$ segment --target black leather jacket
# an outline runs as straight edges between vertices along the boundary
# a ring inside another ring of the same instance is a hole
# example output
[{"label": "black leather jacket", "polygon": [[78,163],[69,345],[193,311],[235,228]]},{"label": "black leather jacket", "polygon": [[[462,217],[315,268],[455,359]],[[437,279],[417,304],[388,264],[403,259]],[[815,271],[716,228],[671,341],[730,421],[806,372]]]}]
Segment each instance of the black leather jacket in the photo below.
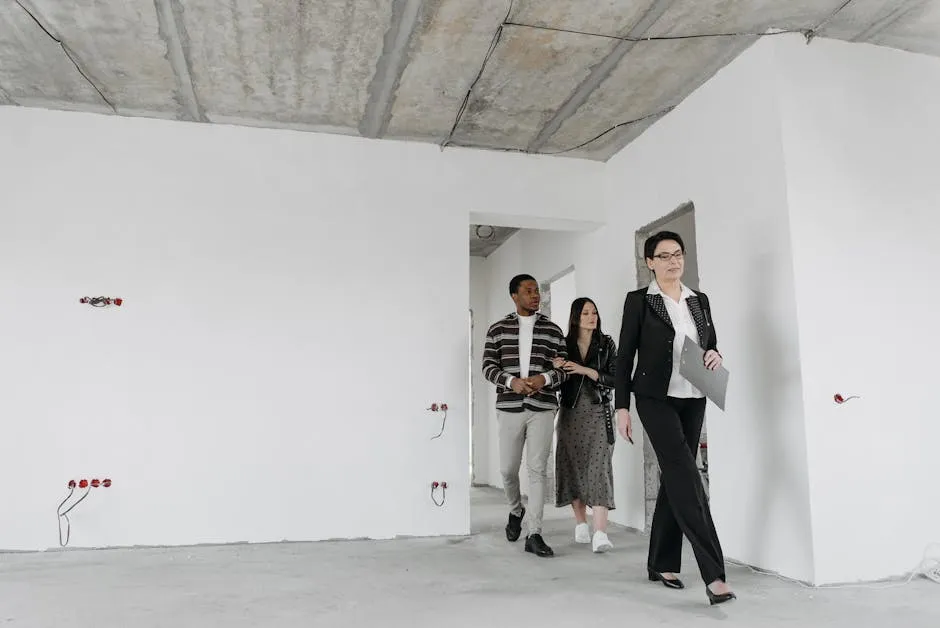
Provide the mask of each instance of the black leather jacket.
[{"label": "black leather jacket", "polygon": [[569,378],[561,387],[561,406],[572,409],[576,404],[581,394],[589,394],[592,404],[598,404],[610,401],[615,383],[615,376],[617,355],[616,344],[610,336],[604,334],[599,339],[595,336],[590,345],[586,360],[582,361],[580,357],[580,350],[575,347],[573,352],[569,346],[569,360],[589,367],[597,371],[600,379],[596,382],[585,376],[575,375]]}]

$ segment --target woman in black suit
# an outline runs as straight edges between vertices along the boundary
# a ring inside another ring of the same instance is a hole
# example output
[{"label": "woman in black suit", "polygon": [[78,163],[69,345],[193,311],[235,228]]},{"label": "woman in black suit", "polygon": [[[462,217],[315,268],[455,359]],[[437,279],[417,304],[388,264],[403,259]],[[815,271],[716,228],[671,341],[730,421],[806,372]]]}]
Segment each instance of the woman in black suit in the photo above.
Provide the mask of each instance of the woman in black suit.
[{"label": "woman in black suit", "polygon": [[636,410],[658,459],[661,472],[661,484],[651,526],[648,571],[650,580],[662,582],[668,588],[685,588],[677,574],[680,570],[683,533],[691,543],[711,605],[736,598],[726,582],[723,556],[696,462],[696,456],[705,413],[706,400],[703,394],[679,374],[679,362],[683,340],[688,336],[706,350],[704,358],[706,367],[713,370],[722,363],[707,295],[689,289],[680,282],[684,267],[685,244],[677,233],[663,231],[649,237],[644,244],[644,257],[654,276],[649,287],[629,292],[624,305],[615,382],[615,397],[618,429],[623,437],[632,440],[632,423],[629,409],[631,392],[635,396]]}]

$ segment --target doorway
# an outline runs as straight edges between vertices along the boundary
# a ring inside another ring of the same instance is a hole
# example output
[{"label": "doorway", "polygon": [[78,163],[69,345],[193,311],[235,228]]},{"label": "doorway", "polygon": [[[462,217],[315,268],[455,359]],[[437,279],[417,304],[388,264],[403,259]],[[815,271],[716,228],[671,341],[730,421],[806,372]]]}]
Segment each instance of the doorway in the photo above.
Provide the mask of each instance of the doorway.
[{"label": "doorway", "polygon": [[[694,291],[699,289],[699,273],[695,224],[695,208],[693,202],[689,201],[657,220],[638,229],[635,235],[635,250],[637,286],[642,287],[650,284],[651,272],[646,264],[643,248],[646,238],[659,231],[665,230],[675,232],[681,236],[686,247],[685,266],[682,282]],[[660,483],[660,472],[657,459],[648,439],[644,439],[645,521],[645,532],[649,531]],[[707,450],[707,415],[706,415],[698,450],[697,464],[702,475],[706,496],[708,495]]]}]

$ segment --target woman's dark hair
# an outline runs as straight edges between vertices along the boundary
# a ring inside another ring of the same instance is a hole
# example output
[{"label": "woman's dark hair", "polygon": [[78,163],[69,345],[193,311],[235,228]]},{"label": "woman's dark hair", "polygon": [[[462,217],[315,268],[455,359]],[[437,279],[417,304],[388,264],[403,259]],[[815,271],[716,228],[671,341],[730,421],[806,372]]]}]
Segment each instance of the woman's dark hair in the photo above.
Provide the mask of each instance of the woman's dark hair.
[{"label": "woman's dark hair", "polygon": [[656,248],[661,241],[673,241],[677,242],[684,254],[685,251],[685,245],[680,235],[674,232],[668,231],[660,231],[648,237],[644,244],[644,258],[651,259],[654,257]]},{"label": "woman's dark hair", "polygon": [[580,354],[578,346],[578,339],[580,327],[580,320],[585,304],[590,303],[598,311],[597,318],[597,325],[592,334],[592,344],[602,336],[600,315],[596,304],[593,300],[587,297],[581,297],[574,300],[571,305],[566,343],[568,351],[568,359],[580,361]]}]

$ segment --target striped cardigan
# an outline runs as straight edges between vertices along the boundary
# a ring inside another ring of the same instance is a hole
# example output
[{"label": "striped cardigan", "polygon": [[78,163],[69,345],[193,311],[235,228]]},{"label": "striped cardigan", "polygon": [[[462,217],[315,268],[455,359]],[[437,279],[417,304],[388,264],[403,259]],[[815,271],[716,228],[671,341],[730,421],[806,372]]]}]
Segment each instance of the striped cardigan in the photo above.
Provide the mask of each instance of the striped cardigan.
[{"label": "striped cardigan", "polygon": [[524,410],[553,411],[558,405],[556,390],[570,376],[567,372],[553,367],[552,360],[556,356],[567,358],[566,340],[561,329],[546,316],[538,313],[534,327],[529,370],[529,376],[544,374],[547,380],[546,386],[531,396],[516,393],[508,386],[511,378],[520,376],[519,351],[519,325],[518,314],[512,313],[490,326],[487,333],[482,361],[483,376],[497,388],[497,410],[509,412],[520,412]]}]

